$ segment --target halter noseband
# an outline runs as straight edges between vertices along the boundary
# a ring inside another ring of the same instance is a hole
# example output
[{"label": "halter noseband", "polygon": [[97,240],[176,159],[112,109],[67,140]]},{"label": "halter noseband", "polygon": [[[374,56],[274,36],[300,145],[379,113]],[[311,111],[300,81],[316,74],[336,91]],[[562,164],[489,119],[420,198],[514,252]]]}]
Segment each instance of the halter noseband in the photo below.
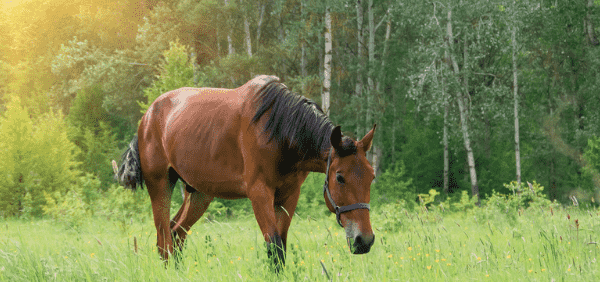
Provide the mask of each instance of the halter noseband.
[{"label": "halter noseband", "polygon": [[336,213],[336,218],[339,225],[343,227],[340,217],[341,214],[347,212],[357,209],[365,209],[370,210],[370,204],[366,203],[357,203],[349,205],[343,206],[337,206],[331,196],[328,185],[328,176],[331,160],[331,156],[333,153],[333,147],[331,147],[328,158],[326,170],[326,177],[325,182],[323,187],[328,197],[329,201],[334,208]]}]

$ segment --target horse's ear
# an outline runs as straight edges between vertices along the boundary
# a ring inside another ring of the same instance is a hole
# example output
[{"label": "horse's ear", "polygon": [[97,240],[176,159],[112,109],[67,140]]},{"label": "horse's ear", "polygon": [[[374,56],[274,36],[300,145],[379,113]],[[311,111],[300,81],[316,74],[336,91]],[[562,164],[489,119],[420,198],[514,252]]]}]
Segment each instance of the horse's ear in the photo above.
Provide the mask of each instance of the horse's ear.
[{"label": "horse's ear", "polygon": [[332,146],[337,150],[339,150],[342,146],[342,137],[341,128],[340,126],[336,126],[333,130],[330,137],[330,141]]},{"label": "horse's ear", "polygon": [[373,138],[376,127],[376,124],[374,124],[372,129],[364,136],[360,142],[361,143],[364,150],[367,151],[371,148]]}]

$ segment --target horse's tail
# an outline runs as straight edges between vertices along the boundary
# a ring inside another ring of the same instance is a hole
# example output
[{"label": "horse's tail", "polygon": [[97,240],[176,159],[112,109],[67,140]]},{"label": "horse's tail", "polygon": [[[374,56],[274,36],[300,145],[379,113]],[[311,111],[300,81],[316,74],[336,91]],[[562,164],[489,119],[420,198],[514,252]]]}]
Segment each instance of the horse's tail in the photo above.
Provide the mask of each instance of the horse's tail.
[{"label": "horse's tail", "polygon": [[126,188],[134,190],[136,189],[138,185],[143,189],[143,180],[138,147],[138,139],[137,134],[130,143],[128,148],[122,156],[120,168],[117,169],[117,164],[113,159],[112,163],[113,169],[115,173],[115,178],[120,184]]}]

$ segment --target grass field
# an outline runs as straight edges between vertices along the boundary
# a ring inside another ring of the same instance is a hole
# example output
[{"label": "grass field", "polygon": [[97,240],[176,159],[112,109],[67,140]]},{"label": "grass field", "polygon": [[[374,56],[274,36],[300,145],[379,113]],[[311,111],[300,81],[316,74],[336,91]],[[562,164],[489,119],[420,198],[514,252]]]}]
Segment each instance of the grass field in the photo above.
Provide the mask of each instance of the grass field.
[{"label": "grass field", "polygon": [[376,234],[376,242],[370,253],[363,255],[349,255],[343,230],[336,224],[334,216],[324,216],[314,219],[296,215],[291,226],[285,270],[278,275],[272,273],[266,265],[266,250],[258,226],[252,217],[222,222],[208,222],[204,219],[192,228],[182,260],[177,264],[164,265],[158,257],[155,245],[155,230],[150,217],[141,222],[128,222],[93,219],[76,229],[46,219],[29,221],[12,219],[0,221],[0,281],[267,281],[328,281],[321,262],[333,281],[596,281],[600,280],[599,254],[600,232],[600,212],[596,209],[589,210],[557,208],[551,211],[539,208],[523,210],[513,215],[498,213],[486,216],[463,212],[445,213],[422,210],[416,211],[399,210],[396,216],[402,223],[395,229],[388,228],[389,218],[373,210],[372,219]]}]

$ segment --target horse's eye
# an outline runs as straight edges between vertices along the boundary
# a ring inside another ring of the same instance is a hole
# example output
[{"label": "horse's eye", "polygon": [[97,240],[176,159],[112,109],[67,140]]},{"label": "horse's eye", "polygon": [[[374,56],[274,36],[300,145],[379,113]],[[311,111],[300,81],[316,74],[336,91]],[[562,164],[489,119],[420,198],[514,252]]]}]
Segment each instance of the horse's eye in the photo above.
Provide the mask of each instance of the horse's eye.
[{"label": "horse's eye", "polygon": [[341,184],[344,184],[345,182],[345,181],[342,175],[338,174],[337,173],[336,178],[337,182]]}]

